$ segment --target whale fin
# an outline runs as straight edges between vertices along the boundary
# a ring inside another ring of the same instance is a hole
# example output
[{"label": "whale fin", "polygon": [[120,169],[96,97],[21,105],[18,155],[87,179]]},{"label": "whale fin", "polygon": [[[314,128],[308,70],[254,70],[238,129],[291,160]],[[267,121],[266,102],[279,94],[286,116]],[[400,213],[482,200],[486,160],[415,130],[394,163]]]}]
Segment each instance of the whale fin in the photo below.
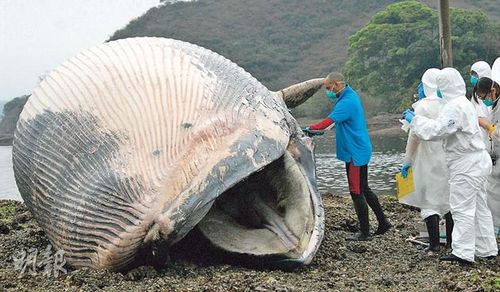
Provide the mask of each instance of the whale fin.
[{"label": "whale fin", "polygon": [[299,83],[292,85],[288,87],[275,92],[275,94],[281,97],[284,101],[288,108],[293,108],[303,103],[316,93],[323,85],[323,78],[315,78],[317,79],[312,79]]}]

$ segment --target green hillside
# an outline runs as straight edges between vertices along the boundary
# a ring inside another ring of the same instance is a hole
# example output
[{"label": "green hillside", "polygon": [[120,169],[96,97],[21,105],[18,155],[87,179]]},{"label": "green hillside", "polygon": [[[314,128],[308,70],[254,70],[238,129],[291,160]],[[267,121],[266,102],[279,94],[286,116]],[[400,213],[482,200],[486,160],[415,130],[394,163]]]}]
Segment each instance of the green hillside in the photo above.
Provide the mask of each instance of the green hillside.
[{"label": "green hillside", "polygon": [[351,0],[347,1],[301,0],[259,0],[253,1],[215,0],[202,0],[193,2],[175,3],[152,9],[145,14],[114,34],[111,40],[135,36],[159,36],[173,38],[195,43],[213,50],[237,63],[259,79],[264,84],[272,89],[277,89],[308,78],[322,76],[328,71],[341,68],[347,57],[348,37],[363,25],[375,11],[394,1],[384,0]]},{"label": "green hillside", "polygon": [[[200,0],[192,2],[180,2],[153,8],[142,16],[132,21],[124,28],[115,33],[110,40],[136,36],[156,36],[173,38],[195,43],[213,50],[239,64],[270,89],[275,90],[306,79],[323,76],[333,70],[342,70],[349,57],[349,38],[369,22],[373,15],[384,8],[389,4],[402,1],[386,0],[265,0],[245,1],[223,0]],[[492,20],[499,17],[500,6],[489,0],[477,1],[462,0],[451,2],[452,7],[472,9],[484,9]],[[302,115],[322,115],[329,107],[319,106],[324,100],[315,99],[295,111]],[[378,100],[365,93],[365,105],[369,111],[375,108],[379,111],[390,110]],[[421,1],[434,7],[438,1]]]}]

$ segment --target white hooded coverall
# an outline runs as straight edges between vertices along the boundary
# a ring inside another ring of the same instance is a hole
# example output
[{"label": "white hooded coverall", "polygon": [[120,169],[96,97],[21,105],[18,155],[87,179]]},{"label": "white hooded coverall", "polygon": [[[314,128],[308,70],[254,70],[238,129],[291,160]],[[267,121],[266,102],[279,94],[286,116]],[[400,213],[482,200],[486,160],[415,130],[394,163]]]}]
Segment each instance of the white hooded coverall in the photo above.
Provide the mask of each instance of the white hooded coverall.
[{"label": "white hooded coverall", "polygon": [[487,177],[487,202],[489,207],[492,214],[495,231],[498,234],[500,231],[500,131],[498,127],[500,127],[500,102],[497,102],[495,107],[491,110],[487,120],[492,123],[497,125],[497,130],[493,134],[487,144],[487,149],[490,155],[495,155],[497,158],[496,164],[493,166],[491,174]]},{"label": "white hooded coverall", "polygon": [[[423,219],[436,214],[441,217],[450,211],[449,202],[449,194],[448,169],[446,165],[445,154],[442,141],[425,141],[421,140],[410,130],[406,147],[406,152],[404,162],[411,163],[415,188],[414,192],[400,199],[401,203],[417,207],[421,209],[421,217]],[[436,119],[444,103],[437,95],[437,77],[440,71],[439,69],[431,68],[426,71],[422,76],[422,80],[424,91],[426,97],[418,101],[412,105],[417,115],[432,119]]]},{"label": "white hooded coverall", "polygon": [[[492,214],[496,234],[500,233],[500,101],[498,101],[495,106],[496,107],[490,109],[489,114],[487,118],[489,122],[496,125],[497,129],[490,139],[487,143],[487,149],[490,154],[497,156],[497,160],[496,165],[494,165],[490,176],[488,176],[487,191],[487,199],[488,205]],[[492,67],[491,79],[500,85],[500,57],[497,58]]]},{"label": "white hooded coverall", "polygon": [[462,259],[473,262],[475,255],[482,257],[495,256],[498,252],[491,213],[486,202],[486,177],[490,174],[492,165],[490,157],[485,148],[484,142],[481,138],[477,114],[473,106],[465,96],[465,84],[459,72],[452,68],[444,68],[439,74],[437,78],[438,87],[442,94],[445,104],[436,120],[416,115],[410,124],[411,129],[415,135],[424,140],[444,140],[444,146],[450,179],[450,208],[455,223],[452,234],[453,240],[452,244],[453,254]]}]

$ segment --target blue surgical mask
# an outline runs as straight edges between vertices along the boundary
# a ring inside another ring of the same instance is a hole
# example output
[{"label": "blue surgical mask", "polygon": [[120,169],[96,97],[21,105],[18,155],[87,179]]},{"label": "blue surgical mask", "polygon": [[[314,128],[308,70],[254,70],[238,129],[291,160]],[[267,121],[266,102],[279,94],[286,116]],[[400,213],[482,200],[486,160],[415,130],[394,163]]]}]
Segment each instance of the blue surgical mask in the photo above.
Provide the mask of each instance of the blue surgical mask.
[{"label": "blue surgical mask", "polygon": [[485,99],[484,101],[483,99],[483,103],[487,106],[492,106],[494,102],[493,101],[489,99]]},{"label": "blue surgical mask", "polygon": [[[490,93],[489,93],[486,95],[484,100],[483,101],[484,104],[489,107],[490,106],[491,106],[496,102],[490,99],[487,99],[486,96],[491,95],[489,96],[493,96],[491,92],[493,89],[495,84],[495,82],[492,82],[492,86],[490,90]],[[498,97],[495,99],[498,100]]]},{"label": "blue surgical mask", "polygon": [[470,77],[470,83],[474,86],[476,85],[479,79],[478,76],[472,75]]},{"label": "blue surgical mask", "polygon": [[337,97],[336,93],[331,90],[327,90],[326,92],[326,96],[330,99],[335,100]]},{"label": "blue surgical mask", "polygon": [[436,93],[439,98],[442,98],[443,97],[441,92],[440,89],[439,90],[438,88]]}]

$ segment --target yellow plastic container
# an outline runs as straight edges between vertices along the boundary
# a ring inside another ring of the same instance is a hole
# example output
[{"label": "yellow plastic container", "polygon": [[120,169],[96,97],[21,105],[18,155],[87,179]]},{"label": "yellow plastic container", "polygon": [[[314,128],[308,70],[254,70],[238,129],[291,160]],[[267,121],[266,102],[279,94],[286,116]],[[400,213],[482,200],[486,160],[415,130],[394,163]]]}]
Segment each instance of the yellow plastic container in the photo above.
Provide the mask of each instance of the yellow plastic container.
[{"label": "yellow plastic container", "polygon": [[414,185],[412,169],[411,168],[408,170],[408,174],[406,178],[404,178],[400,172],[396,174],[396,180],[397,198],[400,199],[411,193],[415,191],[415,187]]}]

